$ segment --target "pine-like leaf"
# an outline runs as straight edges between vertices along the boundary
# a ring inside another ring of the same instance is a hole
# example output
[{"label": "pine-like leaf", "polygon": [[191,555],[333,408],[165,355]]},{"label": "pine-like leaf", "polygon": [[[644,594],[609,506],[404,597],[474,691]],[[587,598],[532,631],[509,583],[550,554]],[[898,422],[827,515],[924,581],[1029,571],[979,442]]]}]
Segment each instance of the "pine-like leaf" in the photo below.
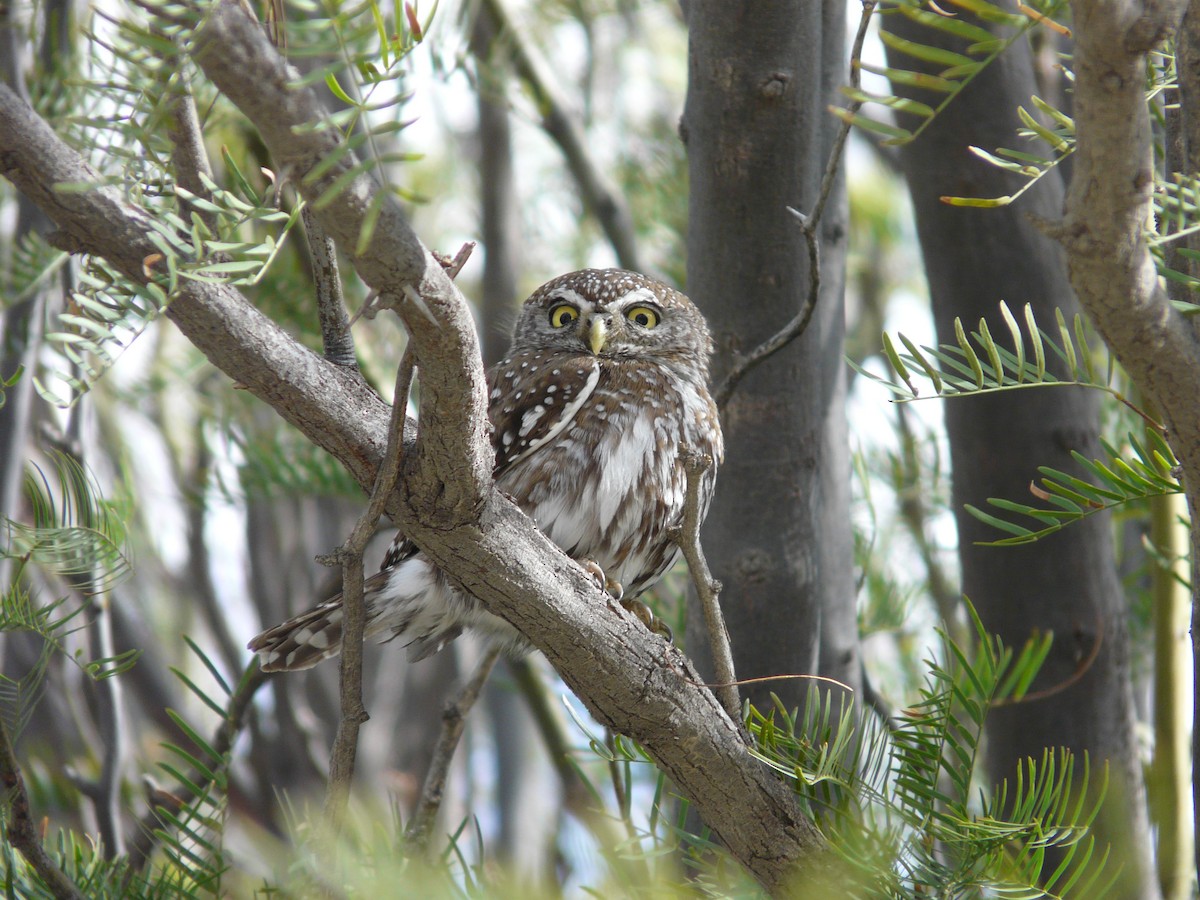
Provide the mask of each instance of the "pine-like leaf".
[{"label": "pine-like leaf", "polygon": [[[1034,505],[1001,498],[988,498],[988,505],[1006,515],[993,515],[968,504],[966,510],[981,521],[1010,533],[1011,537],[983,543],[988,546],[1009,546],[1034,542],[1072,523],[1102,511],[1111,510],[1153,497],[1182,493],[1182,487],[1174,474],[1177,464],[1165,440],[1151,430],[1148,447],[1132,434],[1128,437],[1129,451],[1123,453],[1105,441],[1101,441],[1106,458],[1089,460],[1075,451],[1071,454],[1090,478],[1085,478],[1043,466],[1038,469],[1042,476],[1038,483],[1031,483],[1031,491],[1044,505]],[[1022,523],[1020,516],[1034,521],[1034,526]]]},{"label": "pine-like leaf", "polygon": [[[956,15],[933,10],[914,0],[887,0],[878,6],[879,16],[901,15],[920,25],[929,32],[930,44],[903,38],[885,28],[879,31],[880,41],[896,55],[906,57],[935,71],[917,71],[897,66],[877,66],[862,62],[861,69],[890,79],[894,91],[909,87],[938,94],[937,106],[899,95],[850,91],[847,95],[856,108],[833,110],[839,117],[855,126],[884,135],[887,144],[906,144],[914,141],[979,73],[989,66],[1016,41],[1025,39],[1027,33],[1058,13],[1065,6],[1065,2],[1052,2],[1044,17],[1015,15],[985,0],[946,0],[950,6],[956,6],[997,28],[996,33]],[[910,128],[873,113],[879,108],[915,115],[920,123]],[[1035,132],[1045,131],[1056,149],[1062,144],[1056,129],[1047,128],[1035,120],[1026,127]],[[988,201],[958,200],[958,205],[1001,205],[999,201],[1011,202],[1012,197]],[[944,44],[951,44],[960,49],[950,49]],[[873,112],[861,112],[859,105]]]}]

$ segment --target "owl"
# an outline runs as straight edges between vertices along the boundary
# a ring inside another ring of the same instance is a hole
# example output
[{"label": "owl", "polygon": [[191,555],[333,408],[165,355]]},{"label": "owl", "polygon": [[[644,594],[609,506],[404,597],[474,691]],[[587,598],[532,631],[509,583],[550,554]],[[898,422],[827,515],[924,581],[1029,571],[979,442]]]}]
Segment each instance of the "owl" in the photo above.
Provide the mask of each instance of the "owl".
[{"label": "owl", "polygon": [[[618,269],[587,269],[558,277],[539,288],[522,305],[508,356],[488,371],[489,413],[493,434],[496,482],[557,546],[592,573],[598,583],[651,626],[655,621],[637,597],[655,584],[680,554],[668,535],[682,520],[687,484],[680,448],[691,448],[714,461],[701,477],[701,510],[706,513],[723,447],[717,411],[707,387],[711,339],[702,315],[686,296],[645,275]],[[366,636],[404,642],[411,662],[430,656],[470,628],[517,656],[529,649],[523,635],[460,589],[403,536],[398,534],[378,573],[365,581]],[[304,669],[340,652],[343,610],[339,596],[253,638],[248,647],[258,653],[265,671]]]}]

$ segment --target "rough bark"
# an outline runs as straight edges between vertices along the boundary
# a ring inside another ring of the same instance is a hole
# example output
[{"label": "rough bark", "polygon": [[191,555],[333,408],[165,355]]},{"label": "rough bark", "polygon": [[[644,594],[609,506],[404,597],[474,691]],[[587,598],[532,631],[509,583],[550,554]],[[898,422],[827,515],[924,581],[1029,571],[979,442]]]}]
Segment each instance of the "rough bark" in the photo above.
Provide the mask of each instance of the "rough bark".
[{"label": "rough bark", "polygon": [[[689,33],[689,89],[682,128],[689,158],[688,292],[708,317],[715,339],[714,379],[719,382],[741,353],[747,353],[793,317],[804,303],[810,281],[804,237],[787,207],[808,213],[814,204],[837,123],[825,110],[844,79],[845,6],[839,2],[752,4],[694,0],[686,5]],[[813,319],[803,336],[747,374],[725,406],[726,457],[704,533],[704,544],[714,576],[724,584],[722,598],[739,678],[820,672],[854,685],[859,677],[848,505],[849,461],[844,405],[842,270],[846,212],[835,200],[821,222],[822,293]],[[791,708],[801,704],[809,686],[803,679],[752,686],[745,692],[756,706],[769,709],[772,690]],[[700,611],[689,610],[689,633],[703,633]],[[691,639],[688,646],[697,653],[701,640]]]},{"label": "rough bark", "polygon": [[[1144,95],[1147,54],[1178,24],[1183,2],[1146,3],[1118,0],[1114,2],[1072,3],[1075,25],[1075,118],[1078,141],[1074,171],[1059,235],[1067,252],[1071,284],[1085,309],[1138,388],[1164,416],[1170,444],[1180,462],[1192,523],[1200,521],[1200,341],[1195,323],[1174,310],[1159,280],[1142,231],[1150,213],[1153,182],[1150,120]],[[1196,659],[1200,610],[1196,564],[1200,557],[1200,529],[1192,528],[1193,654]],[[1193,736],[1193,798],[1200,803],[1200,781],[1196,780],[1198,746]]]},{"label": "rough bark", "polygon": [[[1099,394],[1081,389],[1054,389],[947,401],[944,406],[952,463],[952,501],[958,530],[963,592],[977,608],[987,628],[1017,648],[1036,634],[1054,633],[1054,644],[1033,690],[1069,685],[1045,698],[1000,709],[989,720],[986,766],[993,782],[1012,778],[1024,758],[1040,759],[1044,747],[1066,746],[1080,756],[1086,751],[1094,768],[1109,764],[1112,783],[1097,835],[1112,844],[1125,866],[1118,896],[1154,897],[1148,826],[1136,743],[1126,602],[1116,573],[1109,518],[1097,515],[1034,544],[1004,549],[976,546],[999,535],[964,511],[966,502],[984,508],[988,497],[1024,499],[1039,464],[1076,472],[1070,451],[1099,457]],[[1077,310],[1060,247],[1039,231],[1031,217],[1054,218],[1062,208],[1063,184],[1053,172],[1014,206],[991,210],[955,207],[939,202],[942,195],[986,197],[1010,194],[1023,180],[976,159],[966,147],[1016,146],[1017,110],[1037,90],[1029,47],[1020,41],[975,79],[901,156],[914,206],[939,342],[955,344],[953,319],[960,316],[968,330],[986,317],[996,332],[1001,299],[1015,309],[1031,303],[1040,323],[1053,323],[1056,306],[1070,319]],[[935,43],[937,35],[896,16],[887,27],[910,40]]]},{"label": "rough bark", "polygon": [[[788,787],[750,757],[737,729],[685,659],[613,604],[492,484],[482,363],[469,311],[449,279],[414,234],[392,198],[385,199],[368,247],[355,253],[361,226],[379,187],[364,174],[319,211],[319,218],[367,284],[392,301],[410,333],[423,380],[420,437],[407,455],[403,484],[393,495],[388,510],[408,535],[461,585],[531,638],[599,721],[639,741],[735,856],[772,893],[782,893],[799,871],[812,878],[829,865],[815,826],[802,816]],[[382,454],[388,413],[386,405],[358,381],[294,343],[229,287],[198,285],[183,287],[168,315],[208,358],[340,460],[365,489],[370,487]],[[292,86],[283,62],[242,7],[230,1],[209,9],[193,40],[196,61],[212,81],[253,121],[276,160],[310,200],[355,162],[349,153],[311,182],[304,178],[337,144],[336,130],[297,129],[325,119],[314,93]],[[60,228],[59,244],[101,254],[131,279],[144,280],[143,262],[158,252],[147,237],[151,222],[111,187],[56,193],[55,183],[96,183],[95,173],[8,90],[0,87],[0,171],[46,211]]]}]

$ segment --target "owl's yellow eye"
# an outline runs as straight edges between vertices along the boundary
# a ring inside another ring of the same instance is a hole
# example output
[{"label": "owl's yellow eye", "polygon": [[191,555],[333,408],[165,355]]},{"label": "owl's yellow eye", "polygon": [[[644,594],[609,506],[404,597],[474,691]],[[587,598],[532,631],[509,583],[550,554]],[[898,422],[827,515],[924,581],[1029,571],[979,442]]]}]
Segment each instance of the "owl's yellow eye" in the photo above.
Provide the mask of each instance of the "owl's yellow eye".
[{"label": "owl's yellow eye", "polygon": [[564,303],[556,306],[550,311],[549,318],[551,325],[555,328],[561,328],[566,326],[579,318],[579,312],[578,308],[570,304]]},{"label": "owl's yellow eye", "polygon": [[644,328],[651,329],[657,326],[659,322],[659,314],[654,310],[645,306],[635,306],[628,309],[625,313],[627,320]]}]

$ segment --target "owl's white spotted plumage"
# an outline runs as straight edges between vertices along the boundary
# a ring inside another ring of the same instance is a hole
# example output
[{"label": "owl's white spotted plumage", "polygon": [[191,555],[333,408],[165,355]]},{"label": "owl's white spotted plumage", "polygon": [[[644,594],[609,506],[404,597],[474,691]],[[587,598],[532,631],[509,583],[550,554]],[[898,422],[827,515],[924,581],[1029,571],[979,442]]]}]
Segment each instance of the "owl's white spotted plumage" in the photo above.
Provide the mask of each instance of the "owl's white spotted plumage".
[{"label": "owl's white spotted plumage", "polygon": [[[573,272],[546,283],[523,304],[509,355],[489,371],[489,414],[493,429],[497,487],[513,498],[547,536],[575,560],[593,562],[632,599],[653,586],[679,555],[667,532],[681,522],[687,483],[679,450],[684,446],[711,457],[714,463],[703,475],[702,506],[706,511],[723,448],[717,412],[706,387],[711,343],[702,315],[684,295],[653,279],[626,270],[608,269]],[[366,635],[404,641],[411,661],[430,655],[470,627],[516,654],[528,648],[525,640],[507,622],[486,612],[476,599],[457,590],[411,543],[397,535],[380,572],[365,581]],[[340,596],[259,635],[248,645],[261,655],[264,670],[303,669],[340,651],[342,610]]]}]

